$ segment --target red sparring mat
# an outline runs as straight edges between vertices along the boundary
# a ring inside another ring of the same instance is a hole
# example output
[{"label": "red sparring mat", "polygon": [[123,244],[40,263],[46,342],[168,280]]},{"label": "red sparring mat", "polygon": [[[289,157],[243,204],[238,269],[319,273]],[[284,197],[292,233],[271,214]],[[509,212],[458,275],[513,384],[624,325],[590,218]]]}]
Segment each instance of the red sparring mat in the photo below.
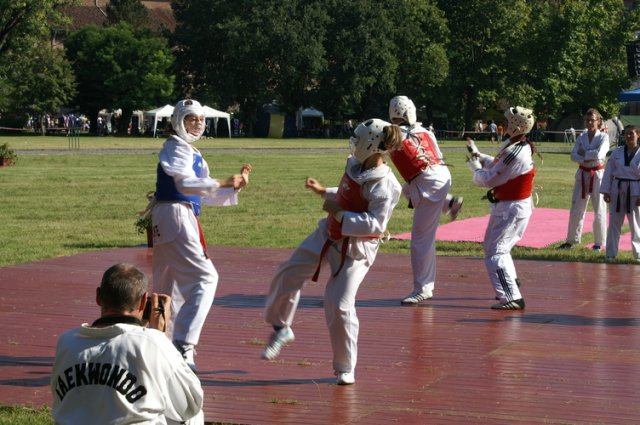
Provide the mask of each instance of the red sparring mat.
[{"label": "red sparring mat", "polygon": [[[522,240],[516,245],[534,248],[541,248],[565,240],[569,218],[569,209],[535,208]],[[436,240],[449,241],[482,242],[489,218],[489,214],[485,216],[453,221],[439,226],[436,235]],[[624,251],[631,251],[630,233],[625,233],[620,237],[619,250]],[[592,232],[593,213],[589,211],[585,215],[583,233]],[[411,239],[410,232],[396,235],[391,235],[392,239]]]},{"label": "red sparring mat", "polygon": [[[264,320],[264,304],[275,268],[291,256],[291,249],[210,246],[208,251],[220,276],[215,300],[202,333],[196,359],[204,394],[205,421],[210,424],[338,424],[361,425],[402,424],[456,425],[591,424],[626,425],[639,423],[640,322],[637,302],[640,298],[640,266],[625,264],[516,260],[527,303],[526,311],[496,311],[488,308],[495,300],[480,257],[437,257],[438,280],[434,298],[417,306],[401,307],[399,301],[410,289],[410,255],[379,253],[364,283],[360,286],[356,303],[360,326],[355,386],[336,386],[333,374],[331,342],[325,323],[323,300],[328,270],[324,270],[318,283],[306,282],[294,322],[296,341],[285,348],[276,361],[260,360],[260,353],[271,332]],[[150,276],[154,251],[143,246],[86,253],[0,268],[0,405],[51,406],[53,398],[49,387],[57,337],[62,332],[96,318],[95,290],[105,269],[116,262],[134,263]]]}]

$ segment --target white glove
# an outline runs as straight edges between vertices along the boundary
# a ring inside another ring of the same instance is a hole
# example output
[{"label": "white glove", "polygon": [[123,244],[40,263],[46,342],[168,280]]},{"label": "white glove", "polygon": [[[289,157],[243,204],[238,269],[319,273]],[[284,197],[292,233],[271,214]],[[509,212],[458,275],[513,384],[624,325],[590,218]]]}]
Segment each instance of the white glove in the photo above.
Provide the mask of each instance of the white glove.
[{"label": "white glove", "polygon": [[467,149],[472,156],[476,156],[477,157],[480,153],[480,152],[475,144],[474,140],[470,138],[467,138]]},{"label": "white glove", "polygon": [[483,168],[480,162],[479,157],[475,155],[471,155],[468,159],[467,161],[467,165],[469,169],[473,172],[474,172]]}]

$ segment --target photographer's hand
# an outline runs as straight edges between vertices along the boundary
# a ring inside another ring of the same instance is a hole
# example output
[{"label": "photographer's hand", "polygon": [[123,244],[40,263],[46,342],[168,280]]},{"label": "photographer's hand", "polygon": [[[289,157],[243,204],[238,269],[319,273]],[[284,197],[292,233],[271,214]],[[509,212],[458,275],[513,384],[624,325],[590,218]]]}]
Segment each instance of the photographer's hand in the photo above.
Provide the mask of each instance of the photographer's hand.
[{"label": "photographer's hand", "polygon": [[151,312],[149,320],[149,327],[165,332],[168,323],[170,319],[171,313],[170,309],[171,305],[171,299],[168,295],[153,293],[151,296]]}]

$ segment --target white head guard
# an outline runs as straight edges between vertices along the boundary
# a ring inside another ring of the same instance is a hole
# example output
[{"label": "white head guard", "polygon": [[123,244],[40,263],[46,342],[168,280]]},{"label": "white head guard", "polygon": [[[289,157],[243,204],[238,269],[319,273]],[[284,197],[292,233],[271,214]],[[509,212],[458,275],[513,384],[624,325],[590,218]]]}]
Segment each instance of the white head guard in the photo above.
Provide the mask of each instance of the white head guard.
[{"label": "white head guard", "polygon": [[407,125],[413,126],[417,121],[416,108],[413,101],[406,96],[397,96],[391,99],[389,107],[389,115],[391,122],[395,118],[399,118],[403,120]]},{"label": "white head guard", "polygon": [[359,124],[354,131],[355,136],[350,138],[350,144],[351,154],[362,164],[369,157],[377,153],[383,153],[387,151],[384,141],[385,137],[384,128],[392,124],[379,119],[370,119]]},{"label": "white head guard", "polygon": [[507,119],[507,129],[504,131],[511,137],[529,133],[533,127],[534,121],[533,111],[525,108],[516,106],[506,110],[504,115]]},{"label": "white head guard", "polygon": [[197,101],[189,99],[178,101],[174,109],[171,119],[172,128],[180,138],[190,143],[197,141],[202,135],[204,131],[204,125],[199,134],[195,135],[187,132],[184,125],[184,118],[189,115],[204,116],[205,112],[201,104]]}]

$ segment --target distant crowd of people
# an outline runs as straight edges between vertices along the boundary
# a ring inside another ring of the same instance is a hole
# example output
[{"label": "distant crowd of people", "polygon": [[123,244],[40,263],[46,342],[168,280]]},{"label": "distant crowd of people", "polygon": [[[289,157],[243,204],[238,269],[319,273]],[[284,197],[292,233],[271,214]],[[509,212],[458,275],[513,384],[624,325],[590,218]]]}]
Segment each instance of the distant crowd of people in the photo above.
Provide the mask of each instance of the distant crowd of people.
[{"label": "distant crowd of people", "polygon": [[83,114],[76,115],[71,113],[56,116],[49,114],[38,115],[36,114],[27,116],[25,127],[32,130],[37,131],[43,128],[46,129],[50,129],[57,128],[62,129],[77,128],[83,130],[89,130],[90,120]]}]

